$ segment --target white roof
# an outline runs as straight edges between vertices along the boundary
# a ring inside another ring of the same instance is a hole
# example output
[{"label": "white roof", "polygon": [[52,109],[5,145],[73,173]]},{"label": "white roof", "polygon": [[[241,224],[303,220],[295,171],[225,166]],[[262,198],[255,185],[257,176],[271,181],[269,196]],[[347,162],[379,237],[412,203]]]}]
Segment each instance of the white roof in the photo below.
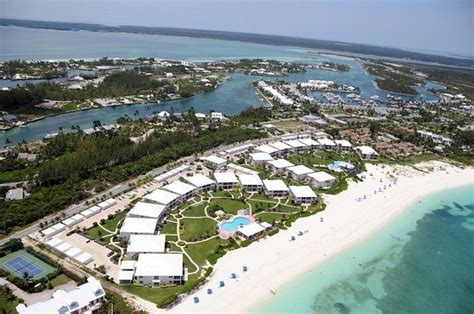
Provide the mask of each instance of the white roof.
[{"label": "white roof", "polygon": [[171,192],[159,189],[156,190],[144,196],[145,199],[165,205],[167,205],[179,198],[179,195]]},{"label": "white roof", "polygon": [[162,187],[164,189],[177,194],[181,195],[185,195],[195,190],[196,188],[195,186],[188,184],[185,183],[177,180],[178,181],[174,181],[171,183]]},{"label": "white roof", "polygon": [[241,184],[245,186],[252,185],[263,185],[263,183],[259,176],[257,175],[240,175],[239,178]]},{"label": "white roof", "polygon": [[263,180],[263,184],[264,184],[266,190],[271,191],[288,191],[288,187],[287,186],[284,182],[283,180]]},{"label": "white roof", "polygon": [[273,160],[273,158],[270,154],[261,152],[259,153],[254,153],[250,154],[251,159],[255,161],[266,161]]},{"label": "white roof", "polygon": [[129,211],[128,215],[133,216],[139,216],[153,218],[159,218],[165,209],[165,205],[147,203],[143,202],[137,202],[133,208]]},{"label": "white roof", "polygon": [[61,239],[57,238],[54,238],[50,239],[50,240],[46,242],[46,244],[52,247],[56,247],[63,243],[63,241]]},{"label": "white roof", "polygon": [[237,178],[233,172],[215,172],[214,175],[215,178],[218,183],[238,183],[238,182]]},{"label": "white roof", "polygon": [[244,226],[242,228],[238,229],[238,231],[248,237],[252,236],[261,232],[265,230],[265,227],[262,226],[258,223],[254,222]]},{"label": "white roof", "polygon": [[368,146],[359,146],[354,149],[358,150],[361,154],[366,155],[378,155],[378,153],[372,148]]},{"label": "white roof", "polygon": [[103,209],[110,207],[116,204],[118,202],[115,199],[111,198],[109,199],[108,199],[96,205],[99,207]]},{"label": "white roof", "polygon": [[73,259],[83,264],[86,264],[92,261],[93,259],[93,258],[89,253],[85,252],[83,252],[83,253],[76,256]]},{"label": "white roof", "polygon": [[241,173],[246,174],[250,174],[257,175],[259,174],[258,171],[255,171],[250,169],[233,163],[229,163],[227,166],[228,168]]},{"label": "white roof", "polygon": [[63,290],[59,290],[55,291],[50,299],[42,302],[38,302],[27,307],[25,305],[21,304],[16,307],[17,311],[22,314],[37,313],[71,313],[90,304],[91,302],[96,300],[105,296],[105,292],[100,282],[96,279],[90,276],[85,283],[71,291],[67,292]]},{"label": "white roof", "polygon": [[76,247],[73,247],[67,251],[66,254],[67,256],[72,258],[73,257],[78,256],[84,252],[80,249]]},{"label": "white roof", "polygon": [[183,254],[139,254],[138,260],[136,263],[136,267],[135,276],[183,276]]},{"label": "white roof", "polygon": [[219,165],[227,162],[227,160],[222,158],[215,155],[210,155],[212,156],[209,156],[201,158],[201,159],[211,163]]},{"label": "white roof", "polygon": [[268,161],[267,163],[275,167],[276,168],[280,169],[281,168],[286,168],[294,166],[294,164],[284,159],[278,159],[276,160]]},{"label": "white roof", "polygon": [[120,265],[120,270],[134,270],[135,268],[136,261],[132,260],[122,260],[121,264]]},{"label": "white roof", "polygon": [[166,235],[156,235],[131,235],[129,241],[127,249],[127,253],[166,253],[165,243],[166,245]]},{"label": "white roof", "polygon": [[189,177],[185,176],[182,178],[196,187],[201,187],[209,185],[215,184],[215,181],[200,173]]},{"label": "white roof", "polygon": [[299,141],[308,146],[314,146],[318,145],[318,142],[310,138],[302,138],[304,139],[299,139]]},{"label": "white roof", "polygon": [[308,198],[312,197],[315,198],[317,197],[314,191],[308,186],[289,186],[289,188],[291,192],[296,198],[300,198],[304,197]]},{"label": "white roof", "polygon": [[349,141],[345,140],[335,140],[334,142],[338,145],[342,146],[343,147],[352,147],[352,145]]},{"label": "white roof", "polygon": [[150,234],[154,234],[158,220],[153,218],[143,218],[125,217],[124,221],[120,230],[120,233],[131,233]]},{"label": "white roof", "polygon": [[261,145],[254,148],[254,150],[259,152],[264,153],[270,154],[280,151],[274,147],[267,145],[263,144],[265,145]]},{"label": "white roof", "polygon": [[302,175],[312,173],[315,171],[303,165],[298,165],[296,166],[295,166],[287,168],[287,170],[291,172],[296,174],[297,175]]},{"label": "white roof", "polygon": [[280,141],[278,142],[270,143],[269,145],[275,148],[279,151],[291,149],[292,147]]},{"label": "white roof", "polygon": [[327,138],[322,138],[324,139],[318,139],[318,141],[321,145],[328,146],[334,146],[336,145],[335,142]]},{"label": "white roof", "polygon": [[90,210],[95,213],[96,213],[102,210],[101,209],[99,206],[93,206],[88,209]]},{"label": "white roof", "polygon": [[68,218],[64,220],[63,219],[62,223],[67,226],[71,226],[77,223],[77,221],[71,218]]},{"label": "white roof", "polygon": [[308,174],[308,177],[318,182],[322,182],[331,181],[336,179],[335,177],[323,171],[319,171],[321,172],[311,173],[313,174]]},{"label": "white roof", "polygon": [[65,253],[65,252],[73,247],[72,245],[66,242],[65,242],[61,244],[56,247],[55,248],[59,251],[63,253]]},{"label": "white roof", "polygon": [[307,145],[298,140],[288,140],[290,141],[285,141],[284,143],[294,148],[304,147],[308,146]]},{"label": "white roof", "polygon": [[122,281],[133,281],[134,276],[135,272],[134,270],[120,270],[117,278],[119,282]]},{"label": "white roof", "polygon": [[73,216],[71,218],[77,221],[80,221],[84,219],[85,217],[82,215],[78,213],[79,214],[76,214]]}]

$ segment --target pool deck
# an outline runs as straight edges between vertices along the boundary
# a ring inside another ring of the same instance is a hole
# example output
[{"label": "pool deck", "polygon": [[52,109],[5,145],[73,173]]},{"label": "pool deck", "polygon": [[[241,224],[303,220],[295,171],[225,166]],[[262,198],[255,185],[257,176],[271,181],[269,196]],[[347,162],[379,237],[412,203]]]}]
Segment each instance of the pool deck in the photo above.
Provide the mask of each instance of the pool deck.
[{"label": "pool deck", "polygon": [[249,223],[252,223],[256,221],[254,217],[250,215],[241,213],[239,210],[239,214],[235,215],[228,219],[223,221],[218,224],[219,236],[222,239],[227,239],[235,234],[237,230],[233,231],[227,231],[222,228],[221,227],[222,224],[231,222],[238,218],[245,218],[249,220]]}]

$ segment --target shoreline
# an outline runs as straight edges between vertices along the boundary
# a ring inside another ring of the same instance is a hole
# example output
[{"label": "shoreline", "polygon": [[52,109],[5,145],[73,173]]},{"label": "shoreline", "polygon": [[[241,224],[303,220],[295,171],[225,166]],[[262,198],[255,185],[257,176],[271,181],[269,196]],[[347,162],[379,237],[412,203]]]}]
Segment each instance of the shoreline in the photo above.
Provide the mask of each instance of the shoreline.
[{"label": "shoreline", "polygon": [[[360,183],[350,183],[349,189],[337,195],[324,197],[327,203],[326,210],[315,215],[297,220],[288,230],[281,231],[275,236],[261,240],[246,247],[228,253],[216,263],[214,272],[207,283],[198,291],[170,310],[177,312],[247,312],[278,294],[279,289],[341,252],[365,240],[408,209],[414,203],[439,191],[474,184],[474,168],[461,169],[445,163],[436,161],[416,165],[429,172],[422,172],[407,166],[384,166],[367,164],[367,179]],[[387,178],[395,175],[399,182],[381,193],[373,194],[373,190],[388,183]],[[357,202],[355,198],[370,194],[365,201]],[[224,280],[227,285],[223,288],[217,288],[219,280]],[[238,279],[230,280],[230,272],[237,272]],[[205,294],[207,288],[212,288],[214,292],[211,297]],[[193,303],[192,296],[198,296],[201,301],[197,304]],[[295,235],[301,230],[308,231],[302,237]],[[242,265],[248,266],[249,272],[242,273]],[[289,239],[293,234],[297,240],[289,242]],[[320,217],[324,217],[324,223],[320,222]]]}]

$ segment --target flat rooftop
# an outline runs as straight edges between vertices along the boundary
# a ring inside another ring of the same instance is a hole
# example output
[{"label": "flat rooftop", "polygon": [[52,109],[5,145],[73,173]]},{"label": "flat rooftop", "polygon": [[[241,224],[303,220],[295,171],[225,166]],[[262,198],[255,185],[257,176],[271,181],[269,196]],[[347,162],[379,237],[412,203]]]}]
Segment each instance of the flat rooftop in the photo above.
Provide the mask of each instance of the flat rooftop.
[{"label": "flat rooftop", "polygon": [[315,192],[308,186],[289,186],[290,192],[297,198],[317,198],[317,196]]},{"label": "flat rooftop", "polygon": [[142,234],[133,234],[130,236],[129,243],[127,249],[127,253],[166,253],[166,235],[158,235],[152,234],[154,235]]},{"label": "flat rooftop", "polygon": [[136,269],[135,276],[183,276],[183,254],[159,254],[151,253],[149,254],[139,254],[138,260],[135,265]]},{"label": "flat rooftop", "polygon": [[159,219],[149,218],[143,218],[125,217],[124,221],[120,230],[120,233],[131,233],[150,234],[154,234]]},{"label": "flat rooftop", "polygon": [[188,184],[185,183],[177,180],[178,181],[174,181],[171,183],[162,187],[162,189],[175,193],[182,196],[187,194],[195,190],[196,188],[195,186]]},{"label": "flat rooftop", "polygon": [[189,176],[184,176],[183,179],[193,185],[197,187],[201,187],[209,185],[215,184],[215,181],[202,174],[195,174],[197,175]]},{"label": "flat rooftop", "polygon": [[333,180],[337,179],[335,177],[323,171],[319,171],[319,172],[308,174],[308,177],[318,182],[324,182]]},{"label": "flat rooftop", "polygon": [[167,205],[171,203],[180,197],[179,195],[165,190],[159,189],[156,190],[144,196],[145,199],[155,202],[160,204]]},{"label": "flat rooftop", "polygon": [[238,183],[238,182],[237,178],[233,172],[215,172],[214,175],[215,178],[218,183]]},{"label": "flat rooftop", "polygon": [[298,165],[296,166],[295,166],[287,168],[287,170],[297,175],[302,175],[312,173],[314,172],[314,170],[307,167],[303,165]]},{"label": "flat rooftop", "polygon": [[284,159],[279,159],[275,160],[269,161],[267,163],[278,169],[286,168],[294,166],[294,164],[289,161],[288,161]]},{"label": "flat rooftop", "polygon": [[289,191],[288,187],[287,186],[284,182],[283,180],[263,180],[263,183],[266,190],[271,191]]},{"label": "flat rooftop", "polygon": [[245,186],[252,185],[264,186],[262,181],[258,175],[245,175],[245,174],[239,176],[240,183]]},{"label": "flat rooftop", "polygon": [[128,215],[139,216],[151,218],[159,218],[165,210],[165,206],[160,204],[156,204],[141,202],[137,202],[134,206],[129,212]]}]

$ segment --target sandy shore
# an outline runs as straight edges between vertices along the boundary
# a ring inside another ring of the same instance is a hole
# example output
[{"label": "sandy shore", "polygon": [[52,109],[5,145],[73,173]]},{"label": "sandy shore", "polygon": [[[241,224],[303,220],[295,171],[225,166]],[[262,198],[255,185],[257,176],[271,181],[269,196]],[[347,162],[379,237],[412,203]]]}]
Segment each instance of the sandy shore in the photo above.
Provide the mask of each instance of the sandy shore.
[{"label": "sandy shore", "polygon": [[[230,252],[218,261],[210,281],[198,291],[170,311],[177,312],[246,312],[257,304],[274,296],[284,284],[301,275],[328,258],[364,239],[394,218],[411,204],[428,195],[439,191],[474,183],[474,168],[462,169],[438,162],[417,165],[418,170],[424,168],[425,172],[418,171],[411,167],[398,166],[394,167],[367,165],[366,179],[360,183],[351,183],[349,189],[338,195],[326,197],[327,209],[319,214],[296,221],[292,227],[272,237],[264,239],[245,248]],[[218,288],[219,280],[225,280],[226,287]],[[197,304],[193,303],[192,296],[198,296],[201,301]],[[206,288],[212,288],[214,293],[210,296],[206,294]],[[230,279],[230,273],[237,273],[238,279]],[[242,273],[242,265],[248,266],[248,272]],[[297,236],[298,231],[308,231],[302,236]],[[355,200],[365,195],[366,199],[362,201]],[[296,241],[289,241],[292,235],[296,236]],[[383,192],[373,193],[381,187]],[[322,216],[325,222],[319,221]],[[397,182],[392,183],[395,177]]]}]

